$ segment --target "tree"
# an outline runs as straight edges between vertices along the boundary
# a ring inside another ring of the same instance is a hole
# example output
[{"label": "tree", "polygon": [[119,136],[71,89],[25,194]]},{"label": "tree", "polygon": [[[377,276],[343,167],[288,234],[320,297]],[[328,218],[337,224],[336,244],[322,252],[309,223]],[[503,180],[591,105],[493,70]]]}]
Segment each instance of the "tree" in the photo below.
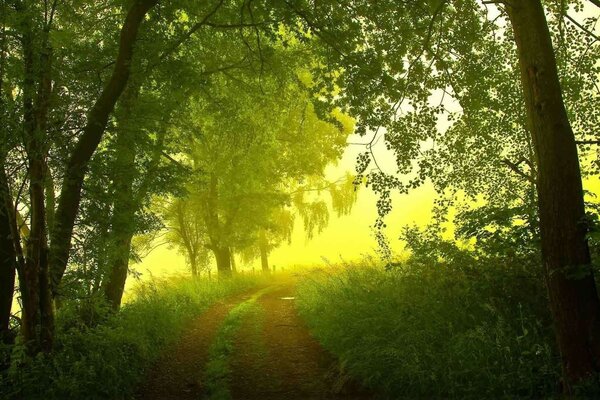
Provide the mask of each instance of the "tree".
[{"label": "tree", "polygon": [[[290,200],[284,188],[309,176],[320,176],[327,163],[339,157],[353,123],[339,113],[332,113],[329,118],[337,124],[322,120],[318,117],[307,93],[298,79],[296,61],[284,65],[278,57],[289,62],[299,49],[283,50],[274,46],[264,64],[263,75],[252,72],[234,77],[228,75],[212,79],[206,90],[208,97],[191,102],[189,114],[178,129],[189,138],[188,156],[196,172],[188,185],[189,197],[202,212],[205,234],[204,245],[213,252],[220,275],[230,275],[232,248],[240,251],[257,241],[263,251],[264,266],[268,266],[266,259],[270,245],[266,242],[269,229],[274,234],[273,216]],[[182,223],[176,227],[181,231]]]},{"label": "tree", "polygon": [[167,229],[169,230],[169,242],[179,248],[185,256],[191,270],[192,276],[196,277],[209,266],[209,251],[205,244],[206,236],[206,228],[203,222],[203,216],[200,214],[203,206],[199,203],[200,199],[194,198],[193,192],[185,198],[176,198],[168,205],[168,209],[165,216],[168,223]]},{"label": "tree", "polygon": [[7,108],[4,89],[4,84],[6,65],[6,50],[7,46],[6,29],[6,5],[2,2],[2,13],[0,45],[0,166],[0,286],[0,342],[4,343],[10,339],[10,322],[16,271],[16,252],[14,246],[12,223],[11,218],[13,207],[8,178],[5,168],[8,151],[9,139],[6,127],[7,119]]},{"label": "tree", "polygon": [[[18,178],[28,185],[30,199],[22,200],[18,191],[15,203],[24,202],[28,211],[29,226],[25,246],[21,246],[13,221],[12,236],[17,260],[24,259],[18,265],[20,291],[22,300],[21,334],[31,354],[40,350],[49,351],[52,346],[54,331],[53,298],[58,294],[58,287],[66,265],[74,223],[81,197],[81,188],[87,165],[103,134],[109,116],[129,76],[130,61],[140,26],[147,13],[158,1],[134,1],[129,8],[120,34],[119,49],[111,77],[95,102],[89,100],[79,103],[82,108],[91,110],[84,119],[82,132],[77,143],[68,156],[69,161],[60,166],[63,173],[61,193],[55,214],[53,181],[48,156],[61,135],[56,111],[64,104],[58,101],[69,96],[58,83],[64,75],[54,64],[58,59],[55,53],[57,20],[66,22],[70,17],[69,12],[59,8],[58,1],[51,4],[25,0],[14,2],[8,13],[7,25],[19,39],[18,43],[10,43],[11,48],[20,53],[20,58],[10,59],[11,75],[6,84],[9,89],[18,88],[16,97],[21,104],[10,116],[12,120],[7,125],[16,130],[11,135],[20,139],[16,146],[26,153],[26,173]],[[13,74],[15,65],[21,65],[21,73]],[[61,56],[66,49],[60,48]],[[3,222],[17,219],[11,217]]]},{"label": "tree", "polygon": [[543,7],[540,0],[527,0],[515,5],[507,5],[506,9],[512,25],[518,50],[524,96],[527,109],[528,125],[534,146],[537,163],[537,188],[543,263],[557,339],[562,358],[567,384],[576,383],[600,371],[597,361],[600,357],[600,306],[586,236],[589,231],[587,227],[577,146],[563,100],[554,51]]}]

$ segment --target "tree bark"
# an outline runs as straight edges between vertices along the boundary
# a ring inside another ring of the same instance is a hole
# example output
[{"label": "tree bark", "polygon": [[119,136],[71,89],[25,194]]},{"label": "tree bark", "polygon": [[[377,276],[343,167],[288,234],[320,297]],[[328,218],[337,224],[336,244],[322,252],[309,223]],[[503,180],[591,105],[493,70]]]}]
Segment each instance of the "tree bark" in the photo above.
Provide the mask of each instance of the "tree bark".
[{"label": "tree bark", "polygon": [[217,266],[218,273],[220,278],[227,278],[232,276],[230,252],[228,247],[213,247],[213,252],[215,255]]},{"label": "tree bark", "polygon": [[233,274],[237,273],[237,268],[235,256],[235,253],[232,248],[229,248],[230,254],[231,265],[231,269]]},{"label": "tree bark", "polygon": [[97,148],[104,133],[109,117],[126,85],[130,74],[130,67],[136,39],[141,25],[147,12],[158,3],[158,0],[136,0],[130,7],[120,34],[119,49],[114,69],[111,77],[98,99],[88,114],[88,121],[78,142],[68,162],[60,197],[51,234],[50,260],[51,278],[51,287],[53,296],[58,295],[59,285],[66,268],[71,245],[71,239],[76,216],[80,205],[82,185],[89,161]]},{"label": "tree bark", "polygon": [[268,261],[268,252],[266,234],[264,229],[260,229],[259,238],[258,242],[261,259],[262,272],[266,274],[270,273],[270,269]]},{"label": "tree bark", "polygon": [[8,183],[4,168],[4,161],[0,167],[0,342],[4,343],[11,340],[9,325],[11,313],[14,291],[16,268],[16,253],[13,242],[10,218],[10,213],[13,212]]},{"label": "tree bark", "polygon": [[135,167],[136,153],[135,144],[136,138],[134,134],[136,130],[132,123],[131,117],[141,86],[139,82],[130,82],[121,99],[121,104],[117,113],[116,159],[113,168],[114,173],[113,182],[115,195],[111,220],[111,236],[109,240],[108,270],[104,289],[105,297],[113,309],[117,311],[120,306],[127,278],[132,239],[135,231],[134,220],[136,211],[138,207],[133,191],[133,184],[137,172]]},{"label": "tree bark", "polygon": [[[34,354],[39,350],[50,351],[53,343],[54,329],[54,319],[52,302],[49,293],[48,279],[46,223],[44,185],[45,187],[46,131],[46,126],[51,88],[51,51],[48,41],[48,29],[41,31],[41,50],[39,54],[39,62],[36,63],[34,37],[31,11],[29,2],[23,2],[21,26],[21,41],[23,52],[23,107],[24,145],[27,153],[30,197],[30,228],[26,246],[27,250],[23,274],[19,281],[23,300],[22,315],[22,332],[23,340],[30,354]],[[36,69],[39,74],[38,82],[36,86]]]},{"label": "tree bark", "polygon": [[195,256],[193,259],[190,259],[190,265],[192,277],[196,278],[197,276],[198,278],[199,273],[196,258],[195,260]]},{"label": "tree bark", "polygon": [[260,249],[261,261],[262,269],[263,273],[269,273],[270,269],[268,261],[268,254],[266,246],[262,243],[259,245]]},{"label": "tree bark", "polygon": [[[3,14],[2,27],[0,33],[2,41],[0,45],[0,128],[1,132],[0,137],[0,343],[10,342],[12,340],[9,327],[14,291],[16,268],[16,259],[17,255],[13,242],[11,224],[11,213],[14,212],[12,204],[12,200],[5,170],[5,157],[8,150],[5,146],[8,138],[8,133],[5,128],[6,106],[4,100],[4,78],[6,54],[6,33],[4,16]],[[7,8],[3,5],[1,10],[4,14]]]},{"label": "tree bark", "polygon": [[590,265],[590,255],[586,239],[587,233],[580,168],[574,135],[564,106],[553,47],[543,7],[540,0],[521,0],[512,2],[507,8],[518,49],[521,77],[527,110],[528,121],[537,160],[538,183],[537,188],[543,263],[551,311],[553,316],[558,346],[561,354],[566,388],[598,372],[600,357],[600,306],[593,274]]}]

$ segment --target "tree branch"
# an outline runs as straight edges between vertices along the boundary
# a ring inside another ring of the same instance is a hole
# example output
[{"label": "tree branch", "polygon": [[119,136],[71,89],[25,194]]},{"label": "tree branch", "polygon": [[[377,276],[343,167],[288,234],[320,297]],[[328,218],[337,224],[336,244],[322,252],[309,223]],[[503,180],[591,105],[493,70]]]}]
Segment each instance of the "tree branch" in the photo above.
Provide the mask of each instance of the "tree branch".
[{"label": "tree branch", "polygon": [[600,144],[600,140],[584,140],[582,141],[576,141],[575,143],[579,145],[598,145]]},{"label": "tree branch", "polygon": [[600,41],[600,37],[599,37],[582,25],[568,14],[565,14],[565,17],[569,20],[580,29],[595,40],[596,41]]},{"label": "tree branch", "polygon": [[519,166],[522,162],[526,162],[525,158],[516,163],[514,163],[509,160],[505,158],[500,161],[504,164],[511,170],[517,174],[531,183],[536,184],[536,181],[534,177],[526,173],[519,168]]}]

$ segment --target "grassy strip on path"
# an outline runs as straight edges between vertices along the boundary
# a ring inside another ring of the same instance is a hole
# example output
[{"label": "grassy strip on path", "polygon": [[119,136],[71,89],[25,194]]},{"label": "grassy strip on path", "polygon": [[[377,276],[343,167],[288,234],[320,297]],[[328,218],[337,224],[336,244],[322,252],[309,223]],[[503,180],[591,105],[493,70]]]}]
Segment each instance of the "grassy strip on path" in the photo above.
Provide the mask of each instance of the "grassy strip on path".
[{"label": "grassy strip on path", "polygon": [[240,328],[243,318],[251,313],[260,311],[257,301],[260,297],[276,288],[276,286],[269,286],[258,291],[249,299],[241,303],[231,310],[221,326],[214,341],[209,350],[209,360],[205,367],[204,381],[205,391],[205,398],[213,400],[222,400],[231,399],[231,395],[229,387],[229,378],[231,373],[230,362],[230,357],[233,351],[235,335]]}]

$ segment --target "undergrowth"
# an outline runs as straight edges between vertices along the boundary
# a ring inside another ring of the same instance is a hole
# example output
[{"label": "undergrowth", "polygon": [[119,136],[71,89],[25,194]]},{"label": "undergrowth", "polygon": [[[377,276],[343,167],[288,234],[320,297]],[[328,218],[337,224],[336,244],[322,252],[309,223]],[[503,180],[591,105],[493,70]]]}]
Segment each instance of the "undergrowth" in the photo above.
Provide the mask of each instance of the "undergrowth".
[{"label": "undergrowth", "polygon": [[360,380],[389,398],[548,398],[557,393],[560,371],[541,279],[520,267],[442,263],[426,265],[416,262],[406,262],[388,271],[373,267],[347,267],[340,271],[315,273],[300,284],[297,302],[301,315],[306,319],[312,332],[326,348],[339,357],[343,372]]},{"label": "undergrowth", "polygon": [[[177,339],[182,329],[189,320],[201,313],[218,300],[256,285],[257,279],[238,277],[233,279],[218,282],[198,279],[173,279],[156,281],[139,286],[132,300],[116,314],[106,314],[103,320],[95,324],[82,323],[81,310],[77,307],[66,306],[59,312],[55,350],[51,356],[40,355],[34,359],[28,359],[22,352],[22,347],[17,345],[11,351],[11,367],[0,376],[0,399],[128,399],[132,397],[146,370],[157,358],[165,347]],[[94,314],[102,314],[102,310],[96,310]]]}]

